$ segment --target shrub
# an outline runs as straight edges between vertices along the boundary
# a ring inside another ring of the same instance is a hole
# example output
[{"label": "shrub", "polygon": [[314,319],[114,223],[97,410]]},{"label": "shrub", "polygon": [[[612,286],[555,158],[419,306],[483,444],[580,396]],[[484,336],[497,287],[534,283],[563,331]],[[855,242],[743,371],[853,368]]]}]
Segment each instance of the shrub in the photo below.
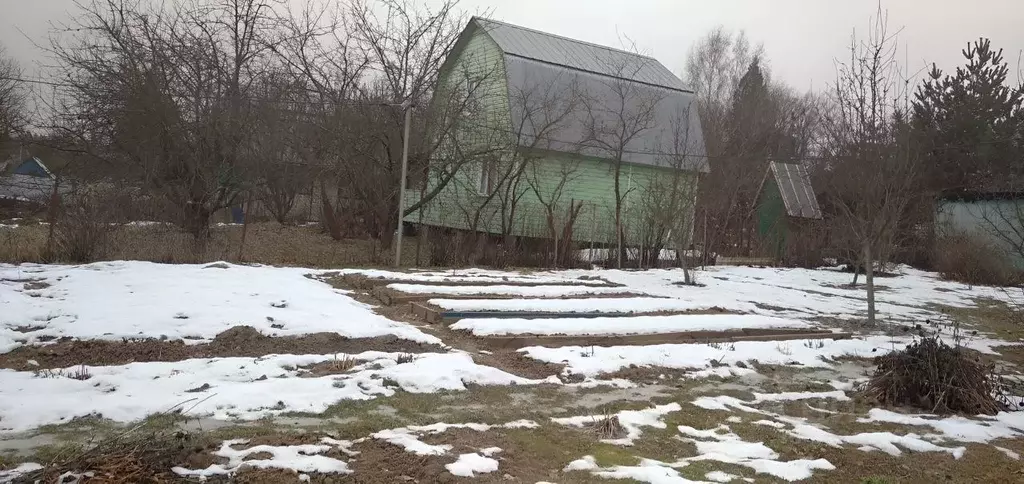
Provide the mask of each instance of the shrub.
[{"label": "shrub", "polygon": [[1020,282],[1022,276],[1014,269],[1012,264],[1002,252],[979,238],[965,235],[958,235],[944,238],[937,243],[934,258],[935,268],[944,279],[958,281],[966,284],[977,285],[1011,286]]}]

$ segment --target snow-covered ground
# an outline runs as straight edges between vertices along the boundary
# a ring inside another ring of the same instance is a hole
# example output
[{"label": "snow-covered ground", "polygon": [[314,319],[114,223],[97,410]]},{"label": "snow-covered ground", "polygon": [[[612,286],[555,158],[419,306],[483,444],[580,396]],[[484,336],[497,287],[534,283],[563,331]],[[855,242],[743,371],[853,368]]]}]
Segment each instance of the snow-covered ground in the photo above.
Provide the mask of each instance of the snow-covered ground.
[{"label": "snow-covered ground", "polygon": [[668,344],[639,346],[537,347],[524,348],[520,351],[531,357],[545,362],[566,364],[566,371],[579,374],[590,375],[617,371],[632,365],[682,369],[702,369],[715,364],[717,370],[740,363],[755,361],[764,364],[793,364],[808,367],[830,367],[832,359],[841,356],[874,356],[905,347],[910,339],[897,339],[881,336],[840,340],[751,341],[730,343],[695,344]]},{"label": "snow-covered ground", "polygon": [[414,284],[408,283],[393,283],[386,287],[402,292],[417,294],[462,295],[477,295],[484,296],[488,295],[530,297],[558,297],[609,294],[619,294],[630,292],[626,288],[616,287],[587,286],[573,285],[528,286],[506,285],[455,286]]},{"label": "snow-covered ground", "polygon": [[581,285],[591,285],[595,286],[608,285],[607,281],[590,278],[565,277],[554,274],[525,274],[479,269],[463,269],[448,271],[421,271],[401,272],[372,269],[344,269],[337,272],[342,275],[362,275],[372,279],[377,279],[423,283],[469,283],[490,284],[515,283]]},{"label": "snow-covered ground", "polygon": [[[762,313],[796,318],[825,317],[851,319],[864,317],[866,302],[862,276],[857,289],[842,287],[852,282],[852,274],[833,269],[760,268],[721,266],[698,272],[697,282],[703,286],[678,285],[685,279],[680,269],[657,269],[645,271],[593,270],[558,271],[564,277],[600,277],[625,286],[632,292],[675,299],[747,313],[752,304],[760,305]],[[937,274],[900,266],[896,277],[876,277],[876,298],[879,317],[892,320],[914,320],[938,317],[939,313],[931,305],[939,304],[960,307],[973,306],[976,298],[987,298],[1005,301],[1024,297],[1019,288],[1000,288],[968,285],[939,279]]]},{"label": "snow-covered ground", "polygon": [[102,367],[83,366],[38,373],[0,370],[0,432],[24,431],[41,425],[67,422],[76,417],[99,415],[115,421],[128,422],[156,413],[180,409],[183,414],[228,420],[233,419],[251,420],[289,412],[319,413],[341,400],[362,400],[391,395],[398,389],[414,393],[429,393],[445,390],[465,390],[467,384],[490,385],[536,384],[542,382],[516,376],[492,367],[478,365],[465,353],[429,353],[417,355],[408,363],[397,364],[398,354],[367,352],[351,357],[366,362],[344,374],[312,378],[300,376],[297,367],[343,358],[347,355],[277,355],[261,358],[231,358],[193,359],[175,362],[154,362]]},{"label": "snow-covered ground", "polygon": [[115,340],[144,337],[184,340],[189,343],[207,342],[220,332],[238,325],[252,326],[265,334],[283,336],[322,332],[335,332],[347,337],[357,338],[390,335],[419,342],[436,343],[441,341],[405,323],[393,321],[374,313],[371,307],[344,296],[328,285],[305,276],[314,272],[308,269],[225,264],[174,265],[129,261],[118,261],[72,266],[23,264],[18,266],[0,265],[0,352],[9,351],[20,344],[17,339],[32,343],[44,338],[63,337]]},{"label": "snow-covered ground", "polygon": [[[742,383],[767,379],[752,362],[808,369],[808,373],[839,372],[841,356],[875,356],[904,347],[912,338],[873,334],[846,339],[627,346],[526,347],[518,351],[536,363],[564,364],[563,377],[584,375],[584,383],[567,384],[555,376],[528,379],[486,357],[490,352],[455,348],[415,355],[375,352],[346,355],[268,355],[256,358],[207,358],[108,366],[80,366],[31,372],[0,369],[0,437],[96,414],[117,422],[133,422],[159,412],[179,409],[184,415],[222,420],[252,420],[291,412],[320,413],[339,401],[379,399],[384,406],[395,393],[465,395],[477,385],[573,387],[615,384],[646,395],[635,383],[596,380],[603,374],[634,367],[677,368],[686,379],[735,378]],[[201,343],[232,327],[246,325],[272,337],[332,332],[351,338],[392,336],[418,342],[445,344],[444,331],[389,319],[319,279],[333,271],[225,264],[173,265],[119,261],[81,265],[0,265],[0,354],[25,345],[45,345],[56,336],[89,339],[156,338]],[[762,328],[829,328],[830,320],[863,318],[865,306],[863,288],[845,288],[852,275],[834,270],[770,269],[719,267],[697,273],[700,286],[681,285],[681,270],[580,270],[525,273],[485,270],[395,272],[380,270],[344,270],[340,273],[402,281],[388,287],[410,293],[470,296],[474,299],[431,299],[430,303],[448,310],[639,313],[725,309],[732,314],[644,315],[590,318],[480,318],[459,320],[450,327],[477,335],[606,335]],[[610,465],[585,454],[552,470],[653,483],[751,481],[736,471],[794,481],[834,471],[839,464],[814,455],[784,461],[774,444],[745,440],[741,425],[748,423],[779,433],[779,437],[857,452],[934,452],[960,459],[970,443],[995,445],[993,440],[1024,438],[1024,411],[976,418],[909,415],[878,408],[856,415],[859,426],[886,425],[886,431],[844,432],[805,418],[778,412],[779,402],[817,401],[848,402],[855,379],[825,380],[814,382],[833,386],[831,392],[787,391],[739,386],[751,392],[746,400],[722,393],[713,381],[699,394],[661,405],[634,405],[612,412],[625,433],[602,440],[625,448],[654,435],[692,443],[697,453],[663,461],[637,456],[637,465]],[[180,476],[201,477],[236,473],[240,468],[291,469],[308,479],[308,473],[351,474],[352,447],[368,441],[395,445],[420,458],[443,459],[447,473],[467,478],[495,472],[500,477],[515,449],[420,440],[456,429],[480,432],[529,431],[537,427],[588,427],[609,414],[569,413],[519,416],[493,423],[437,424],[376,429],[370,434],[308,441],[303,445],[253,445],[231,438],[212,451],[221,463],[202,469],[175,467]],[[939,317],[937,305],[971,307],[977,298],[1004,300],[1021,295],[1001,288],[973,287],[940,280],[932,274],[901,267],[899,276],[877,279],[880,318],[901,323]],[[669,415],[685,415],[690,410],[717,412],[722,420],[704,428],[665,423]],[[352,361],[352,368],[319,377],[302,367],[334,361]],[[696,461],[711,467],[700,482],[689,480],[681,474]],[[967,343],[982,352],[1006,343],[981,334]],[[0,481],[37,468],[27,464],[12,471],[0,471]],[[997,447],[1007,458],[1015,459],[1016,450]],[[628,293],[641,297],[586,297]],[[893,425],[909,426],[906,432],[889,431]],[[807,405],[827,416],[831,411]]]},{"label": "snow-covered ground", "polygon": [[[705,311],[715,309],[714,305],[700,301],[659,297],[639,297],[621,298],[610,297],[604,298],[559,299],[530,298],[510,299],[430,299],[428,303],[452,311],[488,311],[574,313],[592,312],[597,313],[636,313],[697,311]],[[753,304],[734,304],[733,309],[742,308],[743,312],[755,312],[758,308]]]}]

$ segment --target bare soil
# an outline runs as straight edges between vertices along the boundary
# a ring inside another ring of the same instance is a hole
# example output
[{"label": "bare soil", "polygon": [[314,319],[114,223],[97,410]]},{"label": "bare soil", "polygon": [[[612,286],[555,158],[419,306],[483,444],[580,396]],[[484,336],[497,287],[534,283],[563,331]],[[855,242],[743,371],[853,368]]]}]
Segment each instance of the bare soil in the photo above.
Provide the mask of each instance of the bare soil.
[{"label": "bare soil", "polygon": [[476,354],[472,357],[477,364],[499,368],[509,373],[526,378],[537,379],[543,379],[562,372],[564,365],[547,363],[529,358],[519,352],[503,350],[493,352],[489,354]]},{"label": "bare soil", "polygon": [[599,376],[603,379],[625,379],[636,383],[651,384],[662,383],[665,381],[677,381],[689,372],[688,370],[675,368],[670,368],[654,366],[642,366],[633,365],[610,373],[604,373]]},{"label": "bare soil", "polygon": [[444,465],[453,459],[452,456],[421,456],[406,451],[402,448],[389,443],[374,439],[369,439],[353,449],[361,453],[349,461],[349,466],[356,472],[345,481],[355,483],[378,484],[406,482],[433,483],[446,483],[455,482],[455,477],[446,470]]},{"label": "bare soil", "polygon": [[[444,351],[440,346],[413,342],[390,336],[367,338],[347,338],[335,333],[322,332],[299,336],[274,337],[263,335],[253,328],[246,326],[236,326],[217,335],[210,343],[187,345],[182,341],[165,341],[149,338],[145,339],[115,341],[62,339],[45,346],[22,346],[8,353],[0,354],[0,367],[24,371],[43,369],[62,368],[83,364],[92,366],[125,364],[133,362],[178,361],[191,358],[233,357],[255,357],[273,354],[317,354],[356,353],[367,351],[418,353]],[[39,366],[29,364],[27,360],[34,360]]]}]

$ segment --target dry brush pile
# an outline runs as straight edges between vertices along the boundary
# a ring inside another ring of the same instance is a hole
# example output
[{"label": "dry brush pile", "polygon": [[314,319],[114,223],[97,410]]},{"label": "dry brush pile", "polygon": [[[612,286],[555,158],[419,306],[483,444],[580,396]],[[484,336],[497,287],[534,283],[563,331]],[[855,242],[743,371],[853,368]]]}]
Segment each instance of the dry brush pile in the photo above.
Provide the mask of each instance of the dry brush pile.
[{"label": "dry brush pile", "polygon": [[1007,409],[1007,399],[1004,381],[996,374],[994,363],[987,362],[958,344],[949,345],[936,336],[923,337],[901,350],[876,358],[877,367],[865,390],[868,397],[882,404],[920,408],[933,413],[958,413],[967,415],[994,414]]}]

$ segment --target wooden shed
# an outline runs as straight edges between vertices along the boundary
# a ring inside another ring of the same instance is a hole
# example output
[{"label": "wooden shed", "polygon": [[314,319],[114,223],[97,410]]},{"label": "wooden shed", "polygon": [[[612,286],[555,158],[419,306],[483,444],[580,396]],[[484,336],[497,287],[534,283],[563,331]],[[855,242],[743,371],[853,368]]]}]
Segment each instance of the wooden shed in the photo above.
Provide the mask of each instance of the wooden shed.
[{"label": "wooden shed", "polygon": [[778,261],[787,253],[787,245],[795,231],[805,229],[810,221],[822,219],[822,213],[814,192],[808,173],[801,163],[784,163],[771,161],[757,192],[754,210],[757,231],[765,250]]}]

